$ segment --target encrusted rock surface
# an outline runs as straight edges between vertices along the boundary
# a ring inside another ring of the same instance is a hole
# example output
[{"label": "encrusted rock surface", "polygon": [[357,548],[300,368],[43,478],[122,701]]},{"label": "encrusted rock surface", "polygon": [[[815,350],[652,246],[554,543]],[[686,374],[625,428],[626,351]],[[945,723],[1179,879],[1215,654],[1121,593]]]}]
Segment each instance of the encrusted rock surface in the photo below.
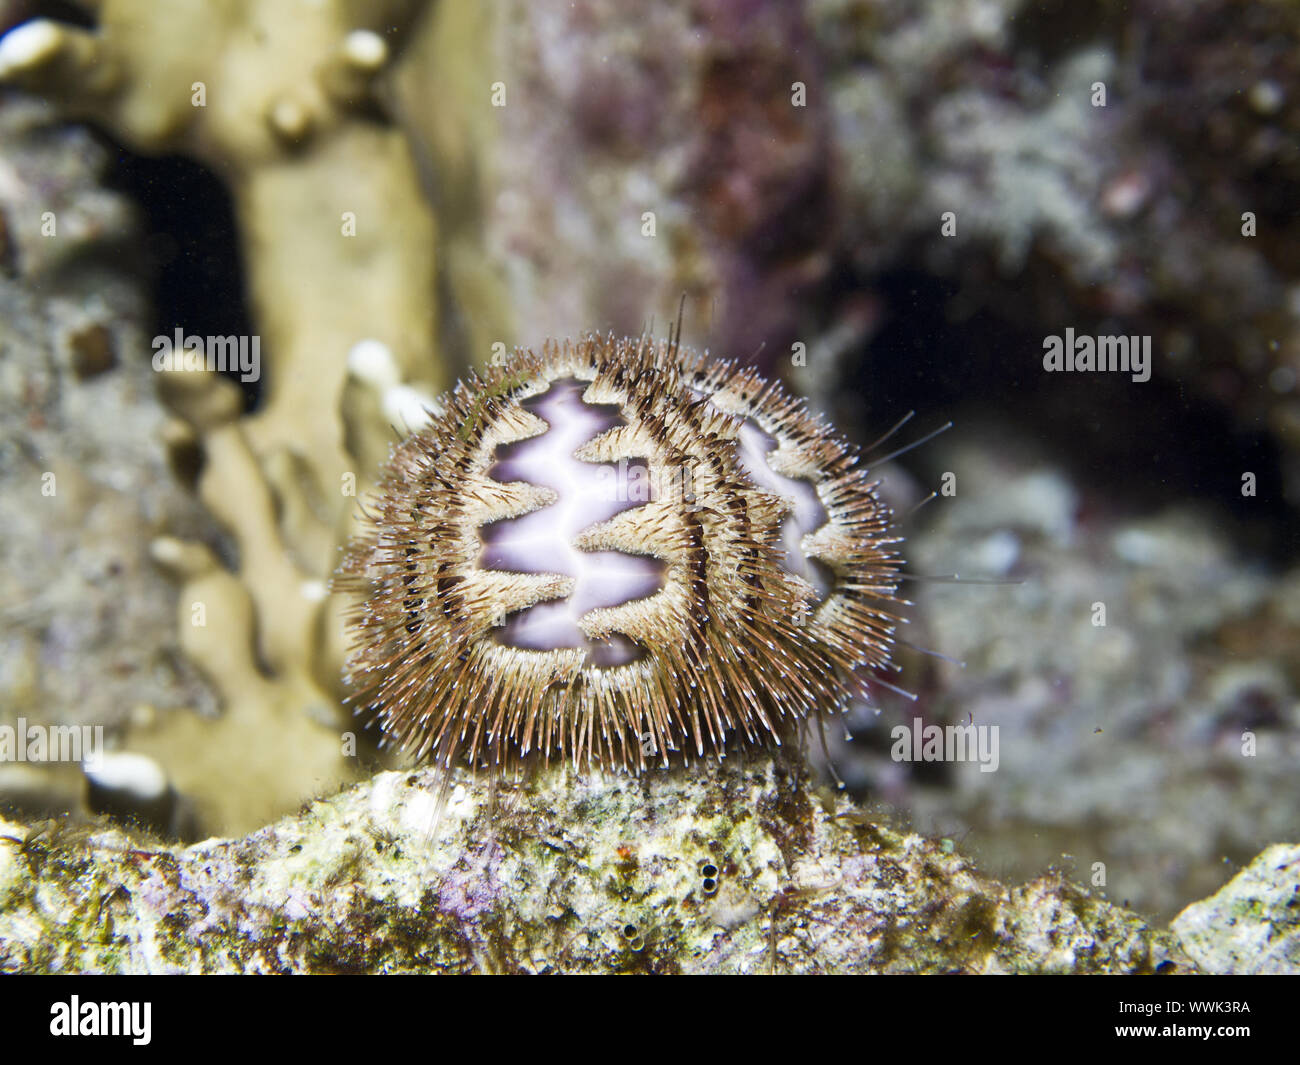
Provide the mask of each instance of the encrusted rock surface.
[{"label": "encrusted rock surface", "polygon": [[1300,845],[1277,844],[1264,851],[1241,873],[1210,898],[1191,905],[1176,918],[1172,927],[1187,952],[1205,972],[1268,974],[1295,973],[1300,970]]},{"label": "encrusted rock surface", "polygon": [[797,771],[758,757],[744,764],[644,776],[578,777],[562,769],[546,770],[525,784],[497,788],[457,777],[439,818],[435,778],[429,772],[385,773],[240,840],[211,840],[183,849],[164,848],[114,829],[30,828],[0,821],[0,937],[0,972],[262,972],[557,971],[570,972],[1194,972],[1169,933],[1052,875],[1012,889],[987,878],[946,844],[889,830],[836,796],[811,789]]}]

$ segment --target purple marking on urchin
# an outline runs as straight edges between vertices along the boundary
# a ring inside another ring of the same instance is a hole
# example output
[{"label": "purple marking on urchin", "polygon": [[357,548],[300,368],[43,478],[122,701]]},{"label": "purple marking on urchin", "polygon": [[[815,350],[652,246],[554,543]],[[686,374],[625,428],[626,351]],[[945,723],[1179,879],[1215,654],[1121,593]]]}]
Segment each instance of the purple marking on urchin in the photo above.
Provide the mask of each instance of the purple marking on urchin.
[{"label": "purple marking on urchin", "polygon": [[[778,441],[758,425],[752,417],[741,420],[738,432],[738,456],[741,466],[757,486],[781,497],[790,505],[790,513],[782,524],[779,539],[784,552],[778,563],[788,572],[804,579],[816,589],[816,601],[823,601],[835,582],[826,565],[804,552],[803,537],[822,528],[828,520],[828,515],[819,498],[815,486],[808,480],[787,477],[777,472],[771,465],[770,454],[778,448]],[[691,389],[697,399],[710,399],[703,391]]]},{"label": "purple marking on urchin", "polygon": [[574,545],[579,533],[641,503],[634,499],[620,499],[611,486],[621,483],[596,464],[575,459],[574,452],[597,436],[623,422],[616,406],[584,403],[586,384],[571,378],[556,381],[546,392],[522,405],[548,423],[549,429],[537,436],[500,447],[489,477],[502,482],[520,481],[554,489],[558,501],[522,516],[484,526],[479,530],[484,546],[480,564],[486,569],[531,573],[559,573],[575,579],[572,594],[560,601],[540,603],[509,615],[498,637],[505,645],[534,650],[583,647],[593,665],[616,666],[635,660],[640,655],[634,643],[620,636],[594,641],[583,633],[577,621],[590,610],[619,605],[654,594],[662,585],[662,563],[646,557],[614,552],[582,551]]},{"label": "purple marking on urchin", "polygon": [[749,419],[745,419],[739,430],[739,458],[742,466],[757,486],[783,497],[791,506],[791,513],[781,526],[780,541],[784,549],[784,558],[779,561],[786,571],[805,579],[817,590],[817,601],[823,600],[835,582],[825,566],[805,553],[802,542],[805,534],[816,532],[826,524],[828,516],[813,485],[807,480],[790,478],[775,472],[768,457],[777,448],[777,441]]}]

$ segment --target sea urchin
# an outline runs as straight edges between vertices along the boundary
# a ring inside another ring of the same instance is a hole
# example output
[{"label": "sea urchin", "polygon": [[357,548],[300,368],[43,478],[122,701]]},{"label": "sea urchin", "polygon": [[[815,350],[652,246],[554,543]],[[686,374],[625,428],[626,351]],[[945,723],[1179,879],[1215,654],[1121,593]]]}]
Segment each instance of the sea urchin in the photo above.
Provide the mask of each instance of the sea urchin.
[{"label": "sea urchin", "polygon": [[346,672],[355,702],[370,709],[389,741],[438,765],[517,769],[527,759],[567,759],[578,768],[611,767],[639,773],[649,765],[724,753],[727,743],[778,744],[864,693],[870,671],[889,666],[898,574],[889,514],[852,447],[777,384],[729,363],[710,361],[671,342],[590,337],[515,355],[456,387],[427,426],[396,445],[340,570],[336,586],[355,597]]}]

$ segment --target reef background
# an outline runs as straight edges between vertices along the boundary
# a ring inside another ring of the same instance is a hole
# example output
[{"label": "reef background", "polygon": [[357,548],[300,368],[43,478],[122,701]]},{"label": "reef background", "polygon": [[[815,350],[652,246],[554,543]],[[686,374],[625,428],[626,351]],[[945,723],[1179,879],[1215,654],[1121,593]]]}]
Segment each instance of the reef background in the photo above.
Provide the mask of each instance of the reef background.
[{"label": "reef background", "polygon": [[[915,572],[1003,578],[1018,584],[918,585],[910,641],[964,661],[966,667],[903,651],[914,705],[888,695],[830,739],[833,766],[870,817],[949,841],[998,879],[1019,884],[1053,868],[1159,921],[1215,890],[1267,845],[1297,838],[1300,752],[1300,12],[1289,2],[1024,3],[1017,0],[682,0],[635,13],[613,2],[349,3],[214,6],[103,0],[19,60],[0,52],[0,723],[103,724],[116,748],[148,754],[164,768],[179,799],[160,828],[189,837],[247,834],[383,764],[368,744],[343,755],[338,608],[324,591],[357,501],[339,489],[350,473],[365,491],[395,425],[497,346],[597,330],[665,330],[684,294],[685,341],[782,374],[864,443],[915,407],[917,434],[951,418],[956,428],[881,471],[901,513],[956,474],[957,495],[936,498],[902,523]],[[149,339],[179,327],[197,334],[260,334],[266,376],[251,389],[217,378],[153,373]],[[1001,726],[1001,767],[900,765],[889,758],[889,729],[916,716]],[[1152,380],[1042,372],[1042,339],[1065,331],[1153,337]],[[80,770],[0,763],[0,800],[15,820],[89,813]],[[4,0],[0,31],[42,14],[41,4]]]}]

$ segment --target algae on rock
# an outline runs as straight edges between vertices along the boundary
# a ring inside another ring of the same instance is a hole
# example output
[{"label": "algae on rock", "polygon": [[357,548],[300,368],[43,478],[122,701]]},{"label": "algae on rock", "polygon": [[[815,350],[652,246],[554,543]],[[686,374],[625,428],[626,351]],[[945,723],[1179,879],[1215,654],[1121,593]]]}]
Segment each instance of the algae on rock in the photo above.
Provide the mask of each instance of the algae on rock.
[{"label": "algae on rock", "polygon": [[1172,924],[1186,951],[1204,971],[1213,973],[1292,974],[1300,972],[1300,844],[1277,844],[1264,851],[1251,864],[1213,896],[1187,907]]},{"label": "algae on rock", "polygon": [[385,773],[240,840],[210,840],[181,850],[158,846],[115,830],[0,828],[0,972],[155,972],[1091,972],[1132,973],[1191,969],[1170,934],[1051,875],[1012,890],[986,877],[941,844],[879,825],[839,797],[810,788],[801,771],[759,755],[742,765],[712,764],[638,778],[619,775],[580,777],[556,768],[493,792],[487,783],[457,776],[442,814],[437,814],[436,777],[430,772]]}]

